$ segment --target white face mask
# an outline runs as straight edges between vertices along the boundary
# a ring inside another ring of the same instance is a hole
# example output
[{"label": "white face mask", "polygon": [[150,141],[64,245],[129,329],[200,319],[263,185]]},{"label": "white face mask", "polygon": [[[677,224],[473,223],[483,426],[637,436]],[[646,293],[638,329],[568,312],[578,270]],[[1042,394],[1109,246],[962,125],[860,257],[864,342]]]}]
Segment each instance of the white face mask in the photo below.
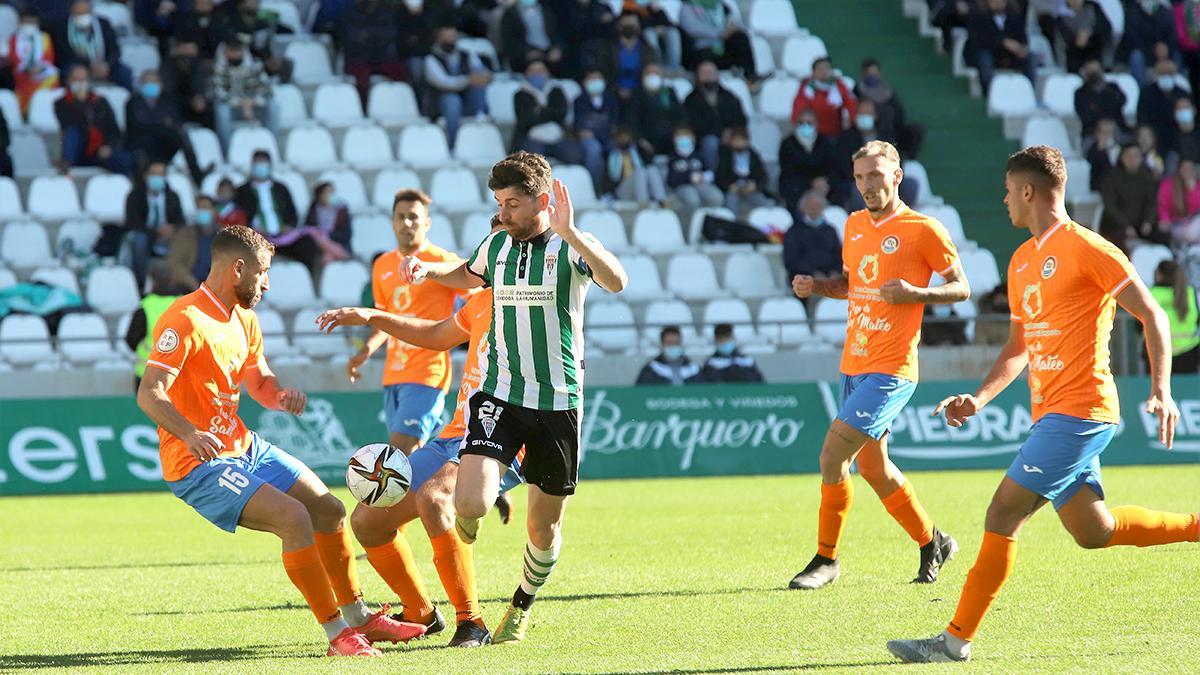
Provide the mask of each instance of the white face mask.
[{"label": "white face mask", "polygon": [[1175,114],[1175,119],[1180,126],[1192,126],[1195,121],[1195,110],[1191,108],[1184,108],[1176,111]]},{"label": "white face mask", "polygon": [[875,126],[875,117],[871,114],[860,113],[856,117],[856,126],[860,131],[867,132],[874,130]]},{"label": "white face mask", "polygon": [[41,32],[40,27],[35,24],[22,24],[20,28],[20,32],[25,35],[34,36],[38,36]]},{"label": "white face mask", "polygon": [[81,15],[74,15],[73,20],[78,28],[83,29],[91,28],[92,22],[92,16],[89,14],[83,14]]},{"label": "white face mask", "polygon": [[1155,80],[1160,89],[1164,91],[1171,91],[1175,86],[1175,77],[1170,75],[1161,75]]},{"label": "white face mask", "polygon": [[652,92],[658,92],[663,87],[663,79],[661,75],[654,73],[652,73],[645,76],[643,80],[643,85],[646,90]]},{"label": "white face mask", "polygon": [[420,11],[423,7],[423,0],[403,0],[403,3],[408,10],[412,13],[416,13]]}]

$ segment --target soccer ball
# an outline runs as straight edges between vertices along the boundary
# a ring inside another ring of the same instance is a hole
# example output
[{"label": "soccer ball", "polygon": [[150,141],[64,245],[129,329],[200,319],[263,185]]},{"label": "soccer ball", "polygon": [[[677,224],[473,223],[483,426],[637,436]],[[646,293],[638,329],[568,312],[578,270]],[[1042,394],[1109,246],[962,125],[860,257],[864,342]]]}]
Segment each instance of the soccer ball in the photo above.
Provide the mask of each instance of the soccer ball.
[{"label": "soccer ball", "polygon": [[407,495],[412,483],[412,469],[407,457],[402,451],[385,443],[373,443],[361,447],[352,455],[347,468],[346,483],[353,496],[364,505],[382,508],[391,507],[398,503]]}]

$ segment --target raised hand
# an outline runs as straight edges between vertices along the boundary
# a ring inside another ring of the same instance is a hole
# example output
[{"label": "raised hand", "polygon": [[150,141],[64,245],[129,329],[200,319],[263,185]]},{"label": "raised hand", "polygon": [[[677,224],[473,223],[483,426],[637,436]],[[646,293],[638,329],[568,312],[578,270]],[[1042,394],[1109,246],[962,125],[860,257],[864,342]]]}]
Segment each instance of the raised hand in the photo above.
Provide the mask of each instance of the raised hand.
[{"label": "raised hand", "polygon": [[401,281],[407,284],[416,284],[420,283],[424,280],[426,272],[419,259],[413,256],[406,256],[401,258],[398,267],[398,274]]},{"label": "raised hand", "polygon": [[571,203],[568,189],[560,180],[554,179],[552,186],[555,204],[549,206],[549,218],[552,231],[565,239],[576,232],[573,215],[573,207]]},{"label": "raised hand", "polygon": [[976,414],[981,406],[975,396],[968,394],[961,394],[944,398],[936,407],[932,415],[936,417],[944,411],[947,423],[951,427],[961,427],[968,419]]},{"label": "raised hand", "polygon": [[325,311],[314,320],[320,331],[328,333],[338,326],[366,326],[374,310],[368,308],[350,307],[344,307]]}]

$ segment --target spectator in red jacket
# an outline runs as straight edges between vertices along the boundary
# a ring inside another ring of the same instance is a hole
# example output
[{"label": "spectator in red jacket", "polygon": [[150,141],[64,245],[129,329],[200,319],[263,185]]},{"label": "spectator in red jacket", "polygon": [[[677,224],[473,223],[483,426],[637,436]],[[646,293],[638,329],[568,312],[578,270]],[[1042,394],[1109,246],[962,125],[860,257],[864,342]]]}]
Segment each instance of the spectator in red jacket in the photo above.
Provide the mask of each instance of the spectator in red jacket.
[{"label": "spectator in red jacket", "polygon": [[857,102],[851,90],[834,72],[830,58],[822,56],[814,61],[811,76],[803,80],[793,104],[791,119],[792,124],[796,125],[802,113],[811,110],[817,115],[819,133],[834,137],[854,124]]}]

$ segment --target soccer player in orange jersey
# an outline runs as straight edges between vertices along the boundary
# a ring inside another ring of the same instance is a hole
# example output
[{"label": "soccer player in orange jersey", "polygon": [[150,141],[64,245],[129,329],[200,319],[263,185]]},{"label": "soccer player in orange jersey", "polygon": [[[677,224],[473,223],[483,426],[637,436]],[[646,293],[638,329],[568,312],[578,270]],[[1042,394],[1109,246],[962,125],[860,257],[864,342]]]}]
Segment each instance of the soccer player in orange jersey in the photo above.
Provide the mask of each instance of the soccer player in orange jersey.
[{"label": "soccer player in orange jersey", "polygon": [[[937,529],[920,504],[911,483],[887,457],[888,430],[915,390],[918,374],[917,349],[925,303],[948,304],[968,299],[970,291],[955,248],[945,228],[938,221],[915,211],[900,201],[898,188],[903,176],[897,151],[889,142],[871,141],[853,155],[854,179],[868,209],[851,214],[845,225],[843,250],[844,276],[822,280],[799,274],[792,281],[794,293],[803,299],[814,293],[848,300],[847,336],[841,361],[842,409],[829,428],[820,453],[822,484],[816,556],[789,584],[790,588],[817,589],[835,581],[840,574],[838,548],[853,495],[850,467],[856,460],[858,471],[881,499],[885,507],[920,548],[920,561],[915,583],[935,582],[942,564],[952,557],[958,546],[952,538]],[[928,287],[934,273],[944,278],[945,284]]]},{"label": "soccer player in orange jersey", "polygon": [[304,393],[282,387],[264,359],[262,330],[252,309],[269,287],[268,274],[274,247],[250,228],[232,227],[213,236],[211,273],[198,290],[175,301],[160,318],[153,330],[153,346],[138,393],[138,405],[158,426],[162,472],[172,492],[213,524],[232,533],[237,526],[274,533],[282,540],[282,561],[288,577],[300,591],[329,638],[328,655],[379,656],[371,641],[404,641],[425,634],[424,626],[399,622],[386,615],[387,609],[371,614],[363,601],[342,504],[306,465],[248,429],[237,413],[242,386],[261,406],[298,415],[306,408]]},{"label": "soccer player in orange jersey", "polygon": [[1153,511],[1137,506],[1106,507],[1099,457],[1113,437],[1121,420],[1117,391],[1110,369],[1109,340],[1117,304],[1142,322],[1149,357],[1151,384],[1145,411],[1159,417],[1159,441],[1170,449],[1179,415],[1170,390],[1170,336],[1168,320],[1123,253],[1099,235],[1069,219],[1065,206],[1066,167],[1060,150],[1036,145],[1013,154],[1007,162],[1005,203],[1014,227],[1029,229],[1031,237],[1015,252],[1008,268],[1008,293],[1012,307],[1010,337],[976,394],[962,394],[944,399],[934,413],[944,412],[949,425],[956,428],[975,415],[1028,367],[1034,425],[989,504],[980,553],[966,580],[955,615],[944,632],[930,639],[889,641],[888,648],[896,656],[908,662],[966,661],[981,621],[1014,568],[1019,531],[1038,509],[1051,502],[1063,525],[1081,547],[1144,546],[1197,541],[1200,536],[1200,515]]}]

